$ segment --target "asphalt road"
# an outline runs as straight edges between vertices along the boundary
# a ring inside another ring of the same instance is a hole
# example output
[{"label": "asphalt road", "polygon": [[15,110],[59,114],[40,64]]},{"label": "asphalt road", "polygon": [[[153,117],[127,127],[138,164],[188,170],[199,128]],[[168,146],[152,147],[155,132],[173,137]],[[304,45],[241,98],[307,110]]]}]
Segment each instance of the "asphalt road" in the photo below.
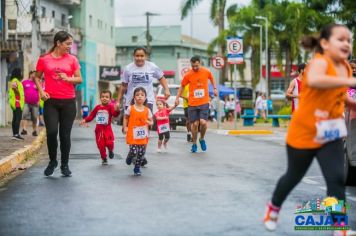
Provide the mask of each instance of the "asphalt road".
[{"label": "asphalt road", "polygon": [[[331,232],[294,232],[294,212],[296,205],[302,201],[325,195],[325,185],[319,168],[315,161],[303,180],[290,195],[283,206],[278,228],[275,233],[269,233],[263,228],[262,221],[266,203],[270,198],[276,182],[286,169],[286,157],[283,132],[267,136],[224,136],[211,133],[207,135],[208,152],[193,154],[189,153],[190,145],[185,142],[185,133],[175,131],[169,144],[169,152],[165,154],[156,154],[157,135],[153,133],[147,152],[148,167],[143,169],[140,177],[133,176],[133,166],[126,166],[124,159],[128,150],[123,137],[115,126],[117,138],[115,149],[118,155],[106,166],[102,166],[96,146],[92,129],[75,127],[72,134],[72,147],[70,165],[73,174],[72,178],[62,178],[58,170],[52,178],[44,178],[43,172],[48,160],[44,154],[38,163],[24,173],[0,188],[0,235],[146,235],[205,235],[209,236],[232,235],[331,235]],[[348,188],[348,199],[350,204],[356,206],[356,188]],[[351,226],[356,229],[356,210],[351,209]]]}]

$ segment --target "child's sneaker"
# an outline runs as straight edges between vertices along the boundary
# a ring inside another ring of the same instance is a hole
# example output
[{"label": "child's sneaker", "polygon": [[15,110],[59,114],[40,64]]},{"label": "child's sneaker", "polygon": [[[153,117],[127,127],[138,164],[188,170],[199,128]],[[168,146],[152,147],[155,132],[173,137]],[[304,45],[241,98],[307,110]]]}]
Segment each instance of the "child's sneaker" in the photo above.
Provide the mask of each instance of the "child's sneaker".
[{"label": "child's sneaker", "polygon": [[102,165],[108,165],[108,162],[106,158],[102,160]]},{"label": "child's sneaker", "polygon": [[140,170],[140,166],[138,165],[136,165],[134,169],[134,175],[136,176],[140,176],[141,174]]},{"label": "child's sneaker", "polygon": [[127,165],[131,165],[132,161],[133,158],[128,155],[126,159],[126,163]]},{"label": "child's sneaker", "polygon": [[202,150],[204,153],[207,149],[206,143],[204,139],[199,139],[199,142]]},{"label": "child's sneaker", "polygon": [[157,151],[157,153],[162,153],[162,149],[160,148],[158,148]]},{"label": "child's sneaker", "polygon": [[197,144],[193,144],[191,150],[192,153],[196,153],[197,151]]},{"label": "child's sneaker", "polygon": [[112,159],[114,158],[114,152],[113,151],[109,151],[109,158]]},{"label": "child's sneaker", "polygon": [[280,209],[281,208],[273,206],[271,202],[269,203],[268,203],[266,207],[266,211],[264,219],[264,225],[266,229],[270,231],[274,231],[275,230],[277,226],[277,222]]},{"label": "child's sneaker", "polygon": [[145,167],[148,163],[147,159],[144,157],[141,163],[141,167]]}]

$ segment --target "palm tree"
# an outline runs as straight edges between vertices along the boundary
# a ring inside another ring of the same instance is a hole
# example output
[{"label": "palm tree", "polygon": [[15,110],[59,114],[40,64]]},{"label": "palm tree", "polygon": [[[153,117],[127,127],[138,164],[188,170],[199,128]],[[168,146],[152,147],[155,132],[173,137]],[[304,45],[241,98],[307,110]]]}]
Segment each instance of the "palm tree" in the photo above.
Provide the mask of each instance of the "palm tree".
[{"label": "palm tree", "polygon": [[[218,34],[222,36],[225,28],[225,16],[226,0],[212,0],[211,3],[210,14],[210,18],[212,21],[214,25],[218,27]],[[186,18],[189,12],[193,10],[193,8],[197,6],[202,0],[185,0],[182,5],[181,14],[181,18],[182,20]],[[218,40],[217,42],[219,46],[218,49],[218,54],[224,57],[225,53],[225,49],[226,47],[225,40]],[[226,77],[226,73],[225,70],[221,70],[220,75],[220,82],[224,81]]]}]

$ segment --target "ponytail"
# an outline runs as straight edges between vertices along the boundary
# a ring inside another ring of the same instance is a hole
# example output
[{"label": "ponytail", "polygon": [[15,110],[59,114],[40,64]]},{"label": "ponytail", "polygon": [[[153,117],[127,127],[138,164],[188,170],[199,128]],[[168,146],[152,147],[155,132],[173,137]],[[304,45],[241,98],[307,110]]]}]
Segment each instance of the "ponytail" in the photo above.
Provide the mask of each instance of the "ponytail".
[{"label": "ponytail", "polygon": [[69,33],[65,31],[60,31],[55,34],[53,42],[53,46],[51,47],[47,53],[48,54],[53,52],[57,46],[57,42],[59,41],[61,43],[69,39],[69,38],[73,38],[73,36]]}]

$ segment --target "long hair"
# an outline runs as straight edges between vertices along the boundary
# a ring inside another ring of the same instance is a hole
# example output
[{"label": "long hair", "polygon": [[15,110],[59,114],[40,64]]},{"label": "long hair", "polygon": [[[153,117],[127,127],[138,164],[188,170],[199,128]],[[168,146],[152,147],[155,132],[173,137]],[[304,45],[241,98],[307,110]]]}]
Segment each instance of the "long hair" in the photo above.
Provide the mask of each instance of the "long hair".
[{"label": "long hair", "polygon": [[131,105],[134,105],[135,103],[135,97],[136,93],[140,92],[140,91],[144,93],[146,98],[143,105],[146,106],[147,106],[147,93],[145,89],[146,88],[141,87],[137,87],[134,91],[132,100],[131,101]]},{"label": "long hair", "polygon": [[73,36],[69,33],[65,31],[60,31],[56,33],[54,37],[53,44],[53,45],[47,53],[52,53],[55,49],[57,46],[57,42],[59,41],[61,43],[69,39],[69,38],[73,38]]},{"label": "long hair", "polygon": [[345,25],[333,23],[333,24],[326,25],[326,26],[321,29],[320,34],[319,36],[304,36],[302,40],[301,39],[301,44],[305,49],[310,50],[314,50],[314,48],[316,52],[323,54],[323,50],[320,44],[320,42],[322,39],[329,40],[329,39],[332,35],[333,31],[334,28],[338,27],[342,27],[347,28]]}]

